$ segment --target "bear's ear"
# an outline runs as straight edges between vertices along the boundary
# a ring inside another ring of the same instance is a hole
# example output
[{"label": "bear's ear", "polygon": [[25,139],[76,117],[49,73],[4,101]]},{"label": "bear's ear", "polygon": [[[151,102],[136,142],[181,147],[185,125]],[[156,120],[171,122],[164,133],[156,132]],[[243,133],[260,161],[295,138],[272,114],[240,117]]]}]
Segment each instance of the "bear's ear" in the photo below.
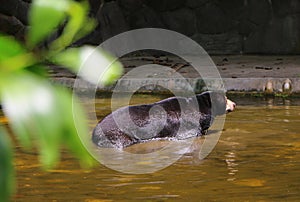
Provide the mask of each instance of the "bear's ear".
[{"label": "bear's ear", "polygon": [[219,92],[210,92],[211,111],[211,112],[213,116],[222,115],[226,113],[226,97],[224,92],[223,92],[217,91]]}]

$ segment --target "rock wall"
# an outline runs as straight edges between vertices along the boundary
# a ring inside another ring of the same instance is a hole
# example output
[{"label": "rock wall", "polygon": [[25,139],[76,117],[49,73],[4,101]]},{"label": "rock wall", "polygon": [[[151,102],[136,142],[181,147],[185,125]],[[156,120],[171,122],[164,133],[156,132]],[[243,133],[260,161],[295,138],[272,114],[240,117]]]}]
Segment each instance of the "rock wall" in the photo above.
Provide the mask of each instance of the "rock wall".
[{"label": "rock wall", "polygon": [[[125,31],[139,28],[152,27],[169,29],[179,32],[192,38],[205,48],[210,54],[250,54],[254,53],[271,54],[300,54],[300,0],[117,0],[113,1],[109,0],[89,0],[91,7],[91,14],[98,20],[99,24],[95,31],[91,34],[78,42],[77,44],[87,43],[98,44],[106,39]],[[17,21],[26,25],[26,20],[24,12],[17,12],[17,8],[27,8],[27,4],[28,0],[0,0],[0,31],[4,31],[10,33],[15,33],[19,29]],[[16,7],[7,5],[13,3],[20,5]],[[11,25],[6,18],[11,18]]]},{"label": "rock wall", "polygon": [[28,12],[29,4],[28,0],[0,0],[0,33],[6,33],[12,35],[13,35],[18,39],[23,40],[26,30],[26,25],[28,24],[27,17]]}]

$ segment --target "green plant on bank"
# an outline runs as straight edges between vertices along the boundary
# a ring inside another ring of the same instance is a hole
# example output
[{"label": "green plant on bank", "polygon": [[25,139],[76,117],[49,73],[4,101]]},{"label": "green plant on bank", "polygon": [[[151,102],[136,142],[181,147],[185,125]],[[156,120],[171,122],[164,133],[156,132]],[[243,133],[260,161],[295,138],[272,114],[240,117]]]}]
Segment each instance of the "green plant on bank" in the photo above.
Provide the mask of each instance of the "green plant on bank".
[{"label": "green plant on bank", "polygon": [[288,98],[289,97],[289,93],[275,93],[274,96],[277,97],[284,98]]},{"label": "green plant on bank", "polygon": [[[102,84],[109,84],[115,81],[122,73],[122,65],[111,56],[98,49],[88,46],[76,48],[68,48],[71,44],[91,31],[95,26],[95,20],[88,18],[88,1],[58,0],[33,0],[31,6],[29,14],[29,29],[26,35],[25,45],[17,41],[13,37],[0,34],[0,102],[14,134],[19,143],[25,149],[37,148],[41,164],[45,169],[49,169],[56,165],[60,158],[60,149],[62,145],[70,150],[80,161],[83,166],[90,166],[95,162],[83,145],[83,140],[88,144],[89,140],[85,114],[81,106],[67,89],[57,85],[52,85],[45,75],[46,64],[53,62],[58,65],[62,65],[74,72],[77,73],[87,55],[93,52],[100,61],[106,61],[102,64],[96,62],[89,62],[89,70],[96,68],[106,68],[99,82]],[[0,125],[0,201],[8,201],[15,188],[15,184],[13,164],[13,147],[5,127]],[[48,48],[43,48],[42,44],[57,28],[63,26],[63,33],[49,44]],[[98,80],[87,78],[91,82],[97,84]]]}]

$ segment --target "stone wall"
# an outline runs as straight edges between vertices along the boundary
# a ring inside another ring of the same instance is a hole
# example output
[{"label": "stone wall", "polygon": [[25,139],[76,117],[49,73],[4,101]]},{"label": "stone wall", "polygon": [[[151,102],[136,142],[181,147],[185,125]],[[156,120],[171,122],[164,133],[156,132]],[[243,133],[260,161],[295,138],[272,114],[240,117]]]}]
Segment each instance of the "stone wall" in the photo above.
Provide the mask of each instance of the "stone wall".
[{"label": "stone wall", "polygon": [[[87,37],[79,41],[77,44],[87,43],[98,44],[104,40],[125,31],[139,28],[152,27],[169,29],[179,32],[192,38],[205,48],[210,54],[237,54],[241,53],[246,54],[258,53],[269,54],[300,54],[300,0],[119,0],[113,1],[89,0],[92,6],[91,14],[98,20],[99,24],[95,31]],[[26,25],[26,20],[23,18],[24,14],[16,12],[14,7],[3,8],[4,1],[8,4],[6,0],[0,0],[0,30],[3,31],[3,24],[7,27],[7,16],[14,16],[11,25],[14,30],[17,30],[16,20]],[[9,0],[26,8],[27,6],[26,0]],[[5,32],[14,33],[18,33],[12,29],[4,28]]]},{"label": "stone wall", "polygon": [[29,4],[28,0],[0,0],[0,32],[10,34],[10,35],[14,35],[17,39],[23,40],[26,30],[26,25],[28,24],[27,17],[28,12]]}]

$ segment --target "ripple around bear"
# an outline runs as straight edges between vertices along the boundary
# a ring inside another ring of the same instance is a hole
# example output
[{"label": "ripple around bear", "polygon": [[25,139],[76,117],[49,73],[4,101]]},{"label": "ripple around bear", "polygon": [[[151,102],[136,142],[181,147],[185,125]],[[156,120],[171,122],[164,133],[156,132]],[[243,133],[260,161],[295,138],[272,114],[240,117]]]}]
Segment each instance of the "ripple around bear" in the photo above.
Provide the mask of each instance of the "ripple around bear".
[{"label": "ripple around bear", "polygon": [[[235,103],[226,98],[223,92],[214,92],[208,91],[191,98],[177,97],[171,97],[152,104],[129,106],[121,108],[106,116],[103,120],[98,123],[93,132],[92,137],[93,142],[100,147],[110,147],[123,148],[143,141],[160,138],[167,138],[184,139],[194,136],[205,135],[208,129],[211,125],[215,116],[221,115],[233,111],[235,107]],[[134,126],[130,125],[129,118],[134,124]]]}]

